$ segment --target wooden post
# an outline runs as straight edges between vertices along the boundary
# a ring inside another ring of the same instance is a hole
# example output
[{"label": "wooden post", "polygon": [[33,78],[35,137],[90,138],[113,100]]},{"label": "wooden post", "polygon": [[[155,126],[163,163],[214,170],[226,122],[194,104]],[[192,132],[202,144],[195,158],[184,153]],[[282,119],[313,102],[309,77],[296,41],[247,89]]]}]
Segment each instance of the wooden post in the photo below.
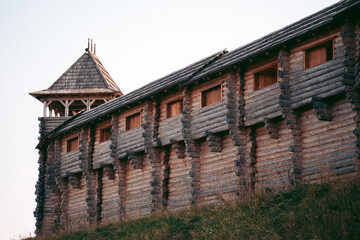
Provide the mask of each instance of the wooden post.
[{"label": "wooden post", "polygon": [[46,148],[44,149],[40,149],[39,152],[39,158],[38,162],[39,168],[38,167],[39,171],[38,179],[36,185],[36,189],[35,193],[36,197],[36,208],[34,212],[34,216],[36,219],[35,227],[36,226],[35,234],[40,235],[41,235],[43,226],[44,209],[45,193],[45,176],[46,170],[45,165],[47,157],[47,153]]},{"label": "wooden post", "polygon": [[279,100],[279,104],[281,107],[282,115],[285,120],[286,124],[290,130],[293,137],[292,143],[289,149],[291,156],[291,168],[289,172],[289,184],[294,185],[301,183],[302,163],[302,147],[301,134],[302,136],[301,128],[297,114],[291,109],[292,101],[291,103],[291,98],[289,80],[289,65],[290,67],[289,58],[289,52],[284,49],[279,51],[278,58],[278,69],[280,93]]},{"label": "wooden post", "polygon": [[346,97],[351,104],[353,110],[356,114],[354,120],[356,123],[356,127],[353,131],[357,139],[355,142],[355,147],[356,151],[355,154],[357,158],[356,171],[359,176],[360,166],[360,108],[360,102],[359,89],[360,84],[358,79],[356,79],[356,76],[359,76],[359,66],[356,72],[355,68],[357,60],[356,60],[360,53],[360,49],[358,48],[356,53],[356,42],[359,41],[359,37],[356,36],[356,27],[354,23],[355,19],[349,18],[349,20],[342,26],[341,33],[343,45],[343,51],[345,55],[344,68],[344,72],[342,75],[342,82],[345,87]]},{"label": "wooden post", "polygon": [[43,116],[44,118],[47,117],[47,101],[44,101],[43,106]]},{"label": "wooden post", "polygon": [[81,163],[80,164],[84,176],[86,181],[87,191],[87,196],[86,200],[88,208],[89,223],[92,224],[98,223],[97,222],[98,217],[101,213],[97,211],[98,209],[97,207],[98,203],[101,199],[97,199],[97,194],[99,186],[97,184],[97,172],[92,169],[92,157],[94,142],[94,136],[95,132],[94,130],[94,126],[90,125],[91,126],[83,126],[80,136],[80,143],[79,148],[80,154],[79,159]]},{"label": "wooden post", "polygon": [[183,108],[182,110],[183,114],[183,118],[181,119],[182,125],[182,131],[185,144],[186,151],[190,159],[191,167],[189,174],[192,180],[190,185],[192,189],[191,192],[192,195],[191,204],[197,206],[200,196],[200,158],[199,147],[196,143],[192,138],[191,129],[191,90],[186,86],[183,91]]},{"label": "wooden post", "polygon": [[[250,165],[249,161],[250,159],[246,157],[247,151],[247,130],[244,126],[244,120],[245,112],[244,110],[245,102],[243,98],[244,96],[244,85],[245,87],[244,71],[237,68],[237,71],[228,73],[225,85],[229,92],[227,95],[228,100],[227,109],[227,115],[226,115],[229,128],[229,132],[232,137],[234,145],[239,147],[238,148],[236,159],[234,162],[234,172],[238,179],[239,184],[238,189],[235,193],[237,195],[242,195],[242,197],[246,194],[248,194],[250,183]],[[237,82],[240,82],[239,87],[237,87]],[[233,121],[236,124],[232,124]],[[234,103],[236,104],[229,104]]]},{"label": "wooden post", "polygon": [[144,109],[143,116],[143,122],[142,126],[144,130],[143,134],[145,146],[145,151],[148,155],[148,157],[152,165],[153,172],[151,172],[152,178],[150,184],[153,188],[151,193],[152,195],[152,212],[156,212],[163,207],[162,190],[161,186],[162,180],[162,165],[165,164],[161,161],[159,151],[153,147],[154,132],[158,132],[154,128],[154,106],[155,108],[160,104],[154,100],[148,100]]}]

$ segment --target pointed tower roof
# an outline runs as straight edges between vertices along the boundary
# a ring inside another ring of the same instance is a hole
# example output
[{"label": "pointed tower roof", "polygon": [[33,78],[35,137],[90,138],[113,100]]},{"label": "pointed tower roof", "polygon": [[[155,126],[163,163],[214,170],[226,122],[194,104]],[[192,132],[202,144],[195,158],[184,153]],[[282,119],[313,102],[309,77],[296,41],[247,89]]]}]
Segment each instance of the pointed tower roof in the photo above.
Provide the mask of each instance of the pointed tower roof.
[{"label": "pointed tower roof", "polygon": [[95,54],[87,49],[87,50],[75,63],[71,65],[69,69],[62,74],[48,89],[38,91],[29,93],[36,98],[40,98],[42,96],[49,95],[80,94],[97,94],[102,93],[106,94],[113,93],[118,96],[123,95],[121,91],[115,82],[111,77]]}]

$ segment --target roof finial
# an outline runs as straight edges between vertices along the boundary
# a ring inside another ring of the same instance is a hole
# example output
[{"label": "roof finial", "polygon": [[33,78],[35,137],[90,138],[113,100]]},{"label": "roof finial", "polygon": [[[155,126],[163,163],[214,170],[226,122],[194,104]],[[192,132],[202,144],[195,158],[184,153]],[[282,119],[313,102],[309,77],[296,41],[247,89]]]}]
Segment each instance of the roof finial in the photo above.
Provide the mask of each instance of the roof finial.
[{"label": "roof finial", "polygon": [[95,56],[96,54],[96,44],[94,44],[94,52],[93,52]]},{"label": "roof finial", "polygon": [[91,38],[91,50],[90,50],[93,54],[93,40]]},{"label": "roof finial", "polygon": [[88,44],[86,49],[84,50],[87,52],[89,52],[90,46],[90,38],[88,38]]}]

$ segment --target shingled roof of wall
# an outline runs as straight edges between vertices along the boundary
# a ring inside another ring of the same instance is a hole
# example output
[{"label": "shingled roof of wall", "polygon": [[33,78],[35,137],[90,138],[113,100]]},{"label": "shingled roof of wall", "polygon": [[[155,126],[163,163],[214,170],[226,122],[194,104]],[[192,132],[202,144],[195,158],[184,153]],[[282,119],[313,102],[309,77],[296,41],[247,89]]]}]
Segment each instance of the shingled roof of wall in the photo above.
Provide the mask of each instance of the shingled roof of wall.
[{"label": "shingled roof of wall", "polygon": [[43,95],[60,94],[81,94],[104,93],[112,93],[116,92],[122,95],[121,91],[115,82],[106,70],[96,55],[89,51],[84,53],[75,63],[70,66],[68,70],[63,73],[48,89],[29,93],[35,97]]},{"label": "shingled roof of wall", "polygon": [[287,42],[302,36],[307,33],[318,29],[334,21],[336,16],[338,16],[342,13],[359,5],[360,0],[345,0],[339,2],[283,28],[267,35],[246,45],[236,49],[226,54],[226,51],[219,52],[201,60],[189,66],[150,83],[134,91],[86,112],[82,113],[71,121],[69,121],[55,129],[45,138],[51,138],[88,123],[124,107],[135,103],[176,85],[186,85],[217,72],[227,69],[232,66],[240,63],[263,52],[278,47]]},{"label": "shingled roof of wall", "polygon": [[243,46],[231,51],[220,59],[209,66],[191,80],[190,81],[195,81],[207,76],[225,69],[245,61],[259,54],[281,46],[292,40],[293,40],[329,24],[334,21],[337,16],[350,9],[360,5],[360,0],[344,0],[330,6],[281,29],[273,32],[263,37]]}]

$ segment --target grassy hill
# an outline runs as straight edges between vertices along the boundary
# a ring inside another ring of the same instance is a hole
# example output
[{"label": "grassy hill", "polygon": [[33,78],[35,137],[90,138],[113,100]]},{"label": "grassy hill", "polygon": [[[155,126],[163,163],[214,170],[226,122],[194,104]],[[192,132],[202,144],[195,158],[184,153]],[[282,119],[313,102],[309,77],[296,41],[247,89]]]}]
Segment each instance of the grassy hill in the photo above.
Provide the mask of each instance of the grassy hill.
[{"label": "grassy hill", "polygon": [[220,206],[205,207],[176,213],[165,213],[150,217],[97,227],[73,233],[63,234],[50,239],[62,240],[69,239],[73,240],[80,239],[360,239],[360,178],[351,181],[299,186],[290,191],[279,193],[275,195],[270,193],[256,196],[251,200],[245,201],[235,204],[224,204]]}]

